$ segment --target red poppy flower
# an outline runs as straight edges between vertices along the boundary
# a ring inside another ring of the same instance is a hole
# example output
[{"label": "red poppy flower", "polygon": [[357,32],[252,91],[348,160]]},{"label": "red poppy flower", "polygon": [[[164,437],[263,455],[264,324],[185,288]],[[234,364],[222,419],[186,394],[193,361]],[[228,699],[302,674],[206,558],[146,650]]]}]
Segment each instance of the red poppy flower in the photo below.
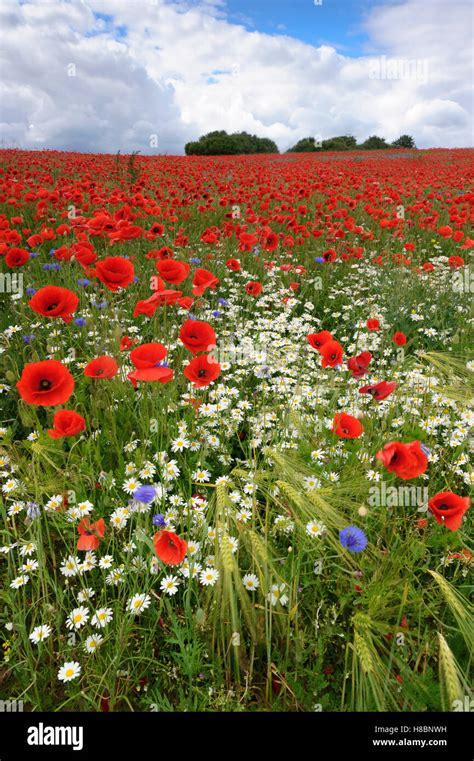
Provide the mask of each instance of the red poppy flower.
[{"label": "red poppy flower", "polygon": [[185,558],[187,550],[187,542],[171,531],[163,530],[154,535],[153,541],[155,552],[159,559],[168,565],[179,565]]},{"label": "red poppy flower", "polygon": [[309,334],[307,337],[309,344],[314,348],[319,351],[323,345],[329,341],[333,340],[333,335],[328,331],[324,330],[318,333]]},{"label": "red poppy flower", "polygon": [[226,265],[227,268],[233,271],[240,271],[241,267],[239,260],[238,260],[234,258],[231,258],[227,260]]},{"label": "red poppy flower", "polygon": [[255,297],[261,294],[263,290],[263,286],[257,281],[251,281],[246,284],[245,288],[247,293],[250,295]]},{"label": "red poppy flower", "polygon": [[208,385],[217,378],[219,377],[221,370],[219,363],[210,359],[208,355],[202,354],[193,359],[184,369],[184,374],[193,384],[194,388],[200,388]]},{"label": "red poppy flower", "polygon": [[464,259],[461,257],[454,255],[450,256],[448,260],[448,264],[450,268],[455,269],[462,267],[465,263]]},{"label": "red poppy flower", "polygon": [[397,382],[391,382],[383,381],[373,385],[368,385],[364,386],[359,389],[359,393],[367,393],[372,395],[375,400],[380,401],[388,397],[394,390],[397,386]]},{"label": "red poppy flower", "polygon": [[201,297],[207,288],[215,289],[220,280],[209,271],[201,268],[198,268],[195,273],[193,280],[193,285],[192,294]]},{"label": "red poppy flower", "polygon": [[443,226],[438,229],[438,234],[442,236],[443,237],[448,238],[452,236],[452,229],[451,227],[446,225],[447,226]]},{"label": "red poppy flower", "polygon": [[72,313],[76,310],[79,303],[79,299],[77,295],[68,289],[53,285],[49,285],[39,289],[29,301],[29,305],[33,311],[44,316],[51,317],[61,317],[65,323],[72,321]]},{"label": "red poppy flower", "polygon": [[378,331],[380,328],[380,324],[379,320],[374,318],[371,318],[366,321],[366,326],[368,330],[373,331]]},{"label": "red poppy flower", "polygon": [[75,259],[84,267],[89,266],[95,262],[97,258],[97,255],[93,247],[90,243],[75,243],[72,248],[74,253]]},{"label": "red poppy flower", "polygon": [[279,240],[277,233],[273,232],[268,228],[264,230],[261,236],[261,241],[263,249],[267,251],[273,251],[277,248]]},{"label": "red poppy flower", "polygon": [[362,423],[356,418],[345,413],[338,413],[334,416],[332,431],[338,436],[342,438],[357,438],[361,436],[364,430]]},{"label": "red poppy flower", "polygon": [[422,530],[428,527],[428,520],[425,518],[420,518],[416,520],[415,524],[418,529]]},{"label": "red poppy flower", "polygon": [[428,507],[433,514],[436,520],[440,525],[444,525],[450,530],[454,531],[459,529],[462,523],[462,519],[470,504],[470,497],[463,497],[452,492],[442,492],[437,494],[428,501]]},{"label": "red poppy flower", "polygon": [[163,260],[165,259],[169,259],[174,257],[174,253],[172,249],[168,247],[164,246],[159,249],[152,250],[146,254],[146,258],[151,259],[155,258]]},{"label": "red poppy flower", "polygon": [[156,290],[148,299],[137,302],[133,314],[134,319],[139,315],[143,314],[149,317],[153,316],[158,307],[164,304],[172,304],[179,300],[182,295],[182,291],[162,289],[164,290]]},{"label": "red poppy flower", "polygon": [[119,367],[115,359],[107,355],[103,355],[95,359],[88,363],[84,370],[84,375],[88,377],[110,379],[114,377],[118,371]]},{"label": "red poppy flower", "polygon": [[25,250],[18,248],[14,247],[9,249],[5,257],[5,262],[8,267],[14,267],[21,266],[26,263],[30,257],[29,253]]},{"label": "red poppy flower", "polygon": [[174,373],[172,369],[164,366],[154,366],[150,367],[146,367],[138,368],[127,375],[127,377],[136,389],[137,381],[150,382],[159,382],[164,384],[173,379]]},{"label": "red poppy flower", "polygon": [[138,369],[149,368],[156,367],[159,363],[163,361],[167,354],[167,350],[165,346],[160,343],[147,343],[139,346],[132,350],[130,354],[130,359],[133,365]]},{"label": "red poppy flower", "polygon": [[77,550],[94,551],[99,547],[100,541],[104,536],[105,532],[105,523],[103,517],[94,523],[90,524],[89,520],[86,516],[78,524],[77,529],[80,536],[77,543]]},{"label": "red poppy flower", "polygon": [[188,275],[190,270],[190,265],[186,263],[172,259],[164,259],[156,262],[156,269],[161,277],[168,282],[177,285],[184,281]]},{"label": "red poppy flower", "polygon": [[123,257],[109,257],[96,263],[96,276],[109,290],[116,291],[120,288],[124,288],[130,284],[134,278],[134,267],[131,261]]},{"label": "red poppy flower", "polygon": [[339,342],[331,340],[324,343],[319,350],[322,357],[322,367],[334,367],[342,363],[343,349]]},{"label": "red poppy flower", "polygon": [[65,437],[74,436],[82,432],[86,426],[85,419],[78,413],[72,410],[61,410],[56,412],[53,419],[53,428],[48,430],[48,435],[52,438],[57,439]]},{"label": "red poppy flower", "polygon": [[129,349],[136,343],[136,339],[131,339],[126,335],[121,337],[120,344],[120,351],[124,351]]},{"label": "red poppy flower", "polygon": [[422,450],[420,441],[417,440],[409,443],[391,442],[386,444],[383,449],[377,452],[376,456],[385,466],[390,472],[394,472],[399,477],[405,480],[418,477],[425,472],[428,464],[428,459],[426,454]]},{"label": "red poppy flower", "polygon": [[335,261],[337,257],[337,252],[333,249],[328,249],[328,250],[324,252],[322,256],[325,261],[327,262],[331,262]]},{"label": "red poppy flower", "polygon": [[214,330],[208,322],[195,320],[187,320],[183,325],[179,334],[179,338],[188,350],[195,354],[199,352],[210,352],[216,345],[216,335]]},{"label": "red poppy flower", "polygon": [[238,236],[239,242],[239,250],[243,252],[251,251],[254,246],[258,243],[258,238],[252,234],[247,232],[243,232]]},{"label": "red poppy flower", "polygon": [[57,360],[46,360],[38,362],[30,363],[23,368],[21,377],[16,386],[22,398],[29,404],[48,406],[63,404],[70,398],[74,389],[74,380],[68,369]]},{"label": "red poppy flower", "polygon": [[365,351],[359,354],[358,356],[350,358],[347,363],[347,366],[351,373],[354,378],[358,379],[362,377],[367,373],[368,367],[372,359],[371,352]]},{"label": "red poppy flower", "polygon": [[398,331],[393,335],[392,340],[396,345],[401,346],[405,345],[407,342],[407,336],[402,332]]},{"label": "red poppy flower", "polygon": [[185,297],[187,296],[180,298],[177,300],[178,305],[182,308],[188,310],[192,307],[193,303],[194,303],[192,298],[190,297]]}]

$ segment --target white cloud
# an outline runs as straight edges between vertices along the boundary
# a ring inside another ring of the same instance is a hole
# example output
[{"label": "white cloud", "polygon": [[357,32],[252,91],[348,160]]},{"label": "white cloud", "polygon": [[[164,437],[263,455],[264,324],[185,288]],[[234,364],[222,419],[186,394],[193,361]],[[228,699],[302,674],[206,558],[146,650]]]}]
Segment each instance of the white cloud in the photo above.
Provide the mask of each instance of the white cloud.
[{"label": "white cloud", "polygon": [[418,146],[465,146],[472,143],[470,120],[470,1],[412,0],[373,7],[365,21],[372,54],[357,58],[344,57],[329,45],[314,47],[288,36],[270,36],[228,21],[223,0],[208,0],[204,3],[166,3],[162,0],[77,0],[67,3],[60,0],[1,1],[0,10],[2,80],[0,129],[4,144],[90,151],[128,151],[181,153],[185,142],[213,129],[245,130],[274,139],[283,150],[305,135],[329,136],[351,132],[361,139],[375,133],[392,140],[405,131],[414,136]]}]

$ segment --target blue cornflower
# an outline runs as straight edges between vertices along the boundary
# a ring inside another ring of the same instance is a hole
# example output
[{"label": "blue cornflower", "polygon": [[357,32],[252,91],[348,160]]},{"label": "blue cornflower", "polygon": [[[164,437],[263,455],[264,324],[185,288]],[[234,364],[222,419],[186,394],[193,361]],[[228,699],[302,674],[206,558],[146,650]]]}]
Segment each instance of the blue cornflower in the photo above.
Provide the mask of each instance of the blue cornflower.
[{"label": "blue cornflower", "polygon": [[214,316],[216,318],[220,317],[220,313],[221,314],[218,310],[216,310],[212,312],[212,316]]},{"label": "blue cornflower", "polygon": [[102,301],[104,302],[97,302],[92,305],[99,309],[103,309],[107,307],[108,306],[108,302],[106,301]]},{"label": "blue cornflower", "polygon": [[153,501],[155,497],[156,492],[154,487],[150,485],[142,485],[135,490],[133,494],[133,499],[136,501],[147,504]]},{"label": "blue cornflower", "polygon": [[153,516],[152,522],[154,526],[157,526],[163,528],[166,526],[166,522],[163,514],[157,514]]},{"label": "blue cornflower", "polygon": [[317,263],[324,263],[325,261],[325,259],[324,258],[319,256],[320,257],[315,257],[314,261]]},{"label": "blue cornflower", "polygon": [[367,547],[368,541],[367,537],[363,530],[355,526],[349,526],[339,531],[339,538],[342,546],[349,550],[351,552],[361,552]]},{"label": "blue cornflower", "polygon": [[34,334],[31,334],[27,335],[23,335],[22,338],[25,343],[28,344],[35,339],[35,335]]},{"label": "blue cornflower", "polygon": [[28,287],[27,289],[26,287],[26,293],[28,296],[32,296],[36,293],[36,289],[32,287]]},{"label": "blue cornflower", "polygon": [[165,360],[158,361],[160,362],[155,363],[155,367],[161,367],[168,368],[169,366],[169,362]]},{"label": "blue cornflower", "polygon": [[218,304],[222,306],[228,306],[228,301],[224,298],[219,298],[218,300]]},{"label": "blue cornflower", "polygon": [[34,251],[29,253],[30,258],[36,258],[40,255],[39,252]]},{"label": "blue cornflower", "polygon": [[430,456],[431,451],[425,444],[421,444],[421,447],[420,447],[423,453],[428,457]]},{"label": "blue cornflower", "polygon": [[201,263],[201,259],[197,257],[196,257],[189,259],[190,263],[195,264],[197,265]]},{"label": "blue cornflower", "polygon": [[35,502],[31,501],[27,503],[27,516],[30,520],[34,520],[36,518],[40,516],[40,509],[37,503]]},{"label": "blue cornflower", "polygon": [[86,287],[90,285],[91,283],[91,281],[89,279],[85,278],[79,278],[77,282],[79,286]]},{"label": "blue cornflower", "polygon": [[82,317],[79,317],[74,319],[74,324],[79,327],[84,327],[86,323],[86,319]]},{"label": "blue cornflower", "polygon": [[56,251],[56,249],[51,249],[49,252],[49,254],[52,258],[55,255]]}]

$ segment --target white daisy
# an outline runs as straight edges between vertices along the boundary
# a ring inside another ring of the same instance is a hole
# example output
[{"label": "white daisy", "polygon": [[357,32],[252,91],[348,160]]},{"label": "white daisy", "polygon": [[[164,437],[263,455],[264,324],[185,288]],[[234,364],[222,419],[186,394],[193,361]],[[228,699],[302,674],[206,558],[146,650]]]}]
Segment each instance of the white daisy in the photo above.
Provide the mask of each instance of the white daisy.
[{"label": "white daisy", "polygon": [[201,571],[200,576],[200,581],[202,585],[207,586],[214,586],[217,581],[219,577],[219,573],[217,569],[211,567],[207,567]]},{"label": "white daisy", "polygon": [[26,575],[21,575],[17,577],[11,582],[10,587],[14,589],[17,589],[24,585],[29,581],[29,577]]},{"label": "white daisy", "polygon": [[272,605],[276,605],[278,601],[282,606],[286,605],[289,599],[285,592],[286,588],[286,584],[283,583],[279,585],[278,584],[272,585],[271,590],[268,594],[267,598],[271,603]]},{"label": "white daisy", "polygon": [[113,557],[110,555],[104,555],[103,557],[99,559],[98,564],[99,568],[104,569],[110,569],[113,563]]},{"label": "white daisy", "polygon": [[205,469],[199,469],[192,473],[192,479],[197,482],[200,483],[209,482],[210,478],[211,475],[209,471]]},{"label": "white daisy", "polygon": [[138,480],[132,477],[132,478],[127,479],[124,483],[122,488],[127,494],[132,495],[133,495],[136,490],[138,489],[141,484]]},{"label": "white daisy", "polygon": [[36,544],[32,542],[22,545],[19,549],[19,553],[22,557],[26,555],[27,556],[31,555],[32,553],[36,551]]},{"label": "white daisy", "polygon": [[30,632],[29,638],[34,644],[38,644],[38,643],[43,641],[49,637],[51,633],[52,629],[49,625],[40,625],[35,627],[31,633]]},{"label": "white daisy", "polygon": [[326,529],[324,525],[315,521],[311,521],[306,524],[306,533],[310,536],[315,537],[319,537],[324,533]]},{"label": "white daisy", "polygon": [[200,548],[200,543],[192,540],[189,540],[187,544],[187,553],[189,556],[193,556],[197,554],[199,552]]},{"label": "white daisy", "polygon": [[176,439],[172,442],[172,444],[171,448],[173,452],[180,452],[184,450],[182,449],[186,449],[190,447],[190,443],[186,438],[181,436]]},{"label": "white daisy", "polygon": [[258,578],[255,574],[245,574],[242,579],[243,584],[248,591],[256,591],[260,585]]},{"label": "white daisy", "polygon": [[5,493],[9,493],[15,490],[18,486],[18,481],[14,479],[8,479],[2,486],[2,491]]},{"label": "white daisy", "polygon": [[81,667],[79,663],[74,661],[75,662],[65,662],[63,666],[59,669],[58,674],[58,680],[65,682],[71,681],[79,676],[81,672]]},{"label": "white daisy", "polygon": [[92,617],[91,622],[92,626],[103,628],[112,620],[113,616],[113,612],[111,608],[98,608]]},{"label": "white daisy", "polygon": [[103,641],[103,636],[100,634],[94,634],[96,635],[91,635],[87,637],[85,641],[83,646],[84,650],[88,653],[94,653]]},{"label": "white daisy", "polygon": [[151,603],[151,597],[147,594],[137,594],[128,600],[127,605],[127,610],[133,614],[138,615],[148,608]]},{"label": "white daisy", "polygon": [[80,564],[79,559],[71,555],[65,560],[60,568],[62,574],[66,577],[71,577],[77,575],[80,571]]},{"label": "white daisy", "polygon": [[83,590],[81,590],[78,594],[78,598],[79,602],[83,603],[90,599],[95,595],[95,591],[91,588],[87,588]]},{"label": "white daisy", "polygon": [[17,514],[23,510],[24,508],[24,504],[20,502],[15,502],[9,507],[8,514],[9,516],[13,516]]},{"label": "white daisy", "polygon": [[89,611],[83,606],[81,606],[72,610],[66,620],[66,627],[69,629],[79,629],[86,624],[89,618]]},{"label": "white daisy", "polygon": [[178,590],[179,581],[177,577],[172,575],[170,575],[163,578],[160,583],[160,589],[167,594],[171,596],[175,594]]}]

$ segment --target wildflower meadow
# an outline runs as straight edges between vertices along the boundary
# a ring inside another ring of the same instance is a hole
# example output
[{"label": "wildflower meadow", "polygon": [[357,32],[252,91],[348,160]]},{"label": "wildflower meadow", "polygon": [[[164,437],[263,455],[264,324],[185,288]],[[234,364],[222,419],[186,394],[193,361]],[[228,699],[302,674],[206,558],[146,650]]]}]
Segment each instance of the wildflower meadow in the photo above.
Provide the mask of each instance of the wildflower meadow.
[{"label": "wildflower meadow", "polygon": [[399,150],[395,151],[231,156],[148,156],[0,150],[0,252],[1,346],[0,700],[33,712],[452,712],[472,710],[472,553],[469,546],[473,408],[473,151],[467,149]]}]

